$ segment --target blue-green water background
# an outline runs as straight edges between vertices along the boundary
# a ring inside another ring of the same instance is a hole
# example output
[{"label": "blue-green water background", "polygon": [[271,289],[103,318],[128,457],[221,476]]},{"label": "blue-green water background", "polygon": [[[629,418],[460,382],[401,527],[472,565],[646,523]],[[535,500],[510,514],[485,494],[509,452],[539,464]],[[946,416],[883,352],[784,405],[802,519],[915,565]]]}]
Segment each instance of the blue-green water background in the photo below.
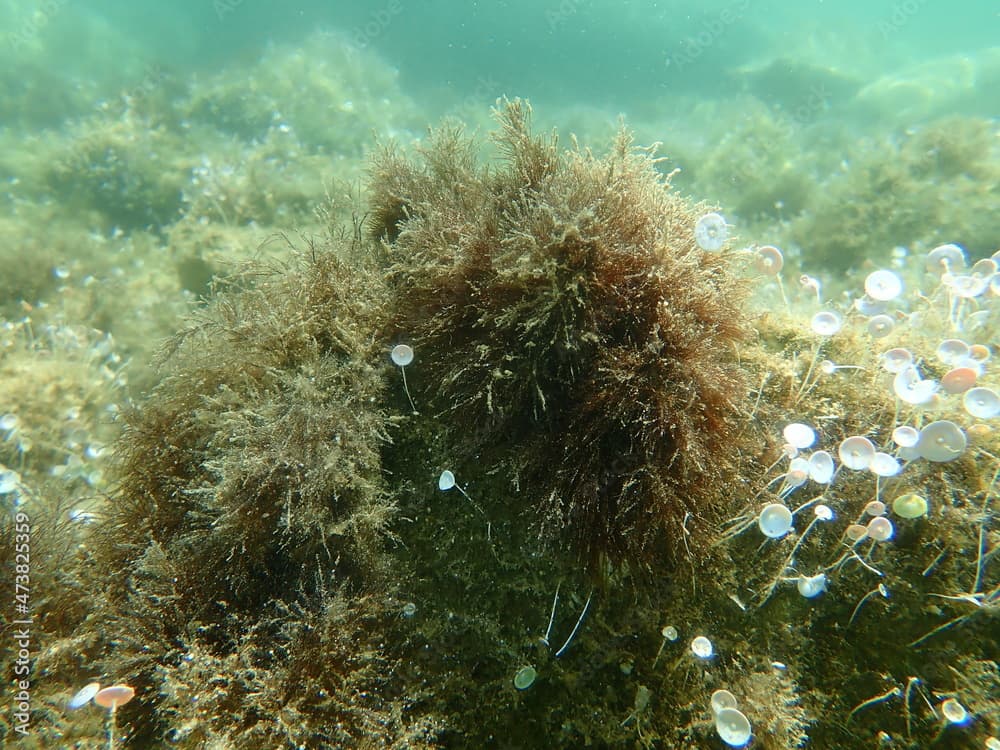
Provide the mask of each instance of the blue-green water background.
[{"label": "blue-green water background", "polygon": [[[974,57],[1000,40],[1000,16],[993,0],[966,0],[954,3],[907,0],[892,2],[766,2],[739,0],[670,2],[591,0],[476,2],[409,0],[274,3],[261,0],[206,0],[174,3],[60,0],[32,3],[21,1],[7,9],[4,75],[18,77],[29,87],[33,69],[18,69],[18,48],[38,38],[44,48],[48,75],[92,81],[109,92],[130,84],[141,67],[157,63],[178,76],[256,60],[269,42],[293,43],[318,29],[339,30],[361,45],[371,47],[399,69],[405,91],[429,103],[483,92],[527,96],[538,104],[573,103],[636,114],[681,93],[707,99],[730,96],[746,83],[734,72],[770,59],[797,60],[847,72],[863,81],[949,55]],[[982,111],[997,110],[998,88],[987,89],[984,81]],[[16,116],[0,102],[0,118]]]}]

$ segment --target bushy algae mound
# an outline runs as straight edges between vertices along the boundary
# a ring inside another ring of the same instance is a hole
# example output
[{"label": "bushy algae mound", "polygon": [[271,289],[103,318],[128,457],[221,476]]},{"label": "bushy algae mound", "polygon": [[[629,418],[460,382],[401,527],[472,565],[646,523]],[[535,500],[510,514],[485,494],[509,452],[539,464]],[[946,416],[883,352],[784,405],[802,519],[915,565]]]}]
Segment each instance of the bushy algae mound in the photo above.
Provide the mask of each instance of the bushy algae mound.
[{"label": "bushy algae mound", "polygon": [[365,551],[386,521],[390,506],[380,473],[380,443],[387,438],[381,402],[382,382],[372,364],[377,352],[369,334],[372,303],[378,297],[379,281],[331,253],[322,253],[297,272],[267,276],[265,269],[237,280],[251,287],[226,295],[172,341],[171,368],[140,411],[129,416],[120,450],[122,500],[116,503],[105,532],[119,539],[116,549],[134,559],[136,549],[154,543],[181,554],[192,576],[190,594],[206,602],[223,595],[232,605],[253,607],[274,590],[260,591],[262,581],[298,581],[298,566],[318,559],[366,573],[372,568]]},{"label": "bushy algae mound", "polygon": [[732,468],[746,387],[733,347],[745,338],[742,288],[724,256],[699,249],[693,231],[701,211],[674,192],[656,169],[652,152],[634,149],[629,132],[621,129],[608,155],[600,158],[577,146],[562,152],[555,138],[531,135],[528,106],[508,100],[498,112],[500,128],[494,139],[503,159],[498,167],[477,167],[474,144],[449,126],[435,131],[415,162],[383,149],[373,163],[371,234],[385,243],[395,304],[387,337],[410,341],[421,360],[418,388],[471,455],[484,451],[528,487],[544,535],[574,547],[589,562],[643,559],[654,542],[675,550],[717,512],[719,480]]},{"label": "bushy algae mound", "polygon": [[119,487],[92,544],[93,571],[116,571],[98,585],[103,593],[84,627],[83,641],[111,637],[115,645],[100,662],[106,673],[119,675],[140,690],[140,700],[122,711],[137,743],[165,733],[196,744],[214,739],[242,747],[248,742],[352,745],[378,725],[382,736],[395,737],[387,692],[376,690],[383,673],[376,628],[363,625],[382,613],[382,602],[364,597],[382,579],[382,542],[394,506],[382,477],[380,451],[387,438],[382,379],[372,361],[382,356],[371,335],[382,289],[378,279],[351,261],[349,239],[333,248],[315,249],[288,268],[256,268],[235,278],[219,298],[171,342],[163,379],[127,421],[118,449]]}]

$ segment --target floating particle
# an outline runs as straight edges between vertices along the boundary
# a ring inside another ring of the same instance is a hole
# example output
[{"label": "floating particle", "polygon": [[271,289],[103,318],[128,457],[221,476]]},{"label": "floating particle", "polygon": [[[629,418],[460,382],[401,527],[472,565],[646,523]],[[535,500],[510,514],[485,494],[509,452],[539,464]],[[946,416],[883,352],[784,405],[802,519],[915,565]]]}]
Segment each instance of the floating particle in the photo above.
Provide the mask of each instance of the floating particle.
[{"label": "floating particle", "polygon": [[903,285],[899,275],[889,270],[877,270],[868,275],[864,285],[866,294],[874,300],[883,301],[889,301],[897,298],[902,293]]},{"label": "floating particle", "polygon": [[700,217],[695,223],[695,239],[700,248],[708,252],[717,252],[722,249],[729,237],[729,231],[725,219],[719,213],[711,212]]},{"label": "floating particle", "polygon": [[894,476],[899,473],[901,467],[898,461],[892,456],[883,452],[877,452],[873,455],[868,469],[877,476],[884,477]]},{"label": "floating particle", "polygon": [[903,518],[910,519],[918,518],[926,515],[928,511],[928,502],[924,497],[915,493],[906,493],[896,498],[892,504],[892,509],[895,514]]},{"label": "floating particle", "polygon": [[950,275],[942,278],[942,283],[946,285],[956,296],[963,298],[973,298],[982,295],[989,287],[990,279],[972,275]]},{"label": "floating particle", "polygon": [[717,732],[724,743],[732,747],[743,747],[751,740],[752,732],[750,723],[746,716],[735,708],[724,708],[715,715],[715,724]]},{"label": "floating particle", "polygon": [[869,538],[879,542],[887,541],[892,538],[894,530],[892,523],[889,519],[884,516],[876,516],[870,520],[867,526],[867,534]]},{"label": "floating particle", "polygon": [[893,383],[893,389],[896,396],[906,403],[913,405],[918,405],[928,403],[937,391],[938,385],[935,381],[921,378],[916,366],[910,365],[896,374]]},{"label": "floating particle", "polygon": [[837,313],[830,311],[822,311],[815,314],[811,319],[810,326],[814,333],[823,336],[831,336],[837,333],[840,329],[842,325],[842,319]]},{"label": "floating particle", "polygon": [[965,393],[974,386],[978,377],[978,370],[968,367],[956,367],[947,372],[941,379],[940,383],[943,390],[950,394],[956,394]]},{"label": "floating particle", "polygon": [[729,690],[721,689],[713,692],[710,703],[713,714],[716,714],[723,709],[728,708],[736,708],[738,703],[734,695]]},{"label": "floating particle", "polygon": [[712,643],[706,636],[697,636],[691,642],[690,647],[693,654],[700,659],[710,659],[714,654],[714,648]]},{"label": "floating particle", "polygon": [[513,683],[516,689],[520,691],[529,689],[534,683],[537,677],[537,672],[535,668],[531,666],[522,666],[516,673],[513,679]]},{"label": "floating particle", "polygon": [[903,448],[909,448],[915,446],[919,439],[919,432],[913,427],[904,425],[895,428],[892,434],[892,438],[896,445]]},{"label": "floating particle", "polygon": [[821,450],[811,454],[808,460],[808,470],[810,479],[819,484],[829,484],[832,480],[835,468],[834,462],[832,456],[826,451]]},{"label": "floating particle", "polygon": [[883,353],[881,359],[883,369],[891,373],[899,373],[911,365],[913,361],[913,357],[911,352],[904,348],[894,348]]},{"label": "floating particle", "polygon": [[777,247],[767,245],[756,248],[754,265],[759,272],[771,276],[777,276],[780,272],[783,266],[783,256],[781,251]]},{"label": "floating particle", "polygon": [[975,387],[965,392],[963,399],[963,406],[969,414],[979,419],[992,419],[1000,414],[1000,396],[993,389],[986,387]]},{"label": "floating particle", "polygon": [[789,423],[783,430],[783,436],[786,442],[797,449],[803,449],[811,447],[815,443],[816,437],[815,431],[808,425],[801,423]]},{"label": "floating particle", "polygon": [[851,436],[841,441],[838,451],[842,464],[851,470],[868,470],[876,451],[874,446],[870,440],[863,436]]},{"label": "floating particle", "polygon": [[964,452],[967,445],[966,436],[958,425],[948,420],[940,420],[926,425],[920,432],[920,437],[915,448],[920,456],[932,462],[947,462],[956,459]]},{"label": "floating particle", "polygon": [[883,338],[889,335],[895,327],[895,322],[891,316],[884,314],[879,314],[870,318],[867,324],[867,329],[870,335],[874,338]]},{"label": "floating particle", "polygon": [[826,590],[827,579],[824,573],[820,573],[813,576],[799,576],[796,583],[798,592],[805,598],[814,598],[818,596]]},{"label": "floating particle", "polygon": [[953,698],[948,698],[940,704],[941,711],[947,722],[953,724],[963,724],[967,722],[969,718],[968,712],[963,705]]},{"label": "floating particle", "polygon": [[773,503],[768,505],[762,510],[758,519],[758,526],[765,536],[775,539],[785,536],[792,527],[793,516],[790,510],[781,503]]},{"label": "floating particle", "polygon": [[963,248],[955,244],[949,243],[934,248],[926,255],[925,264],[928,271],[935,273],[944,273],[962,269],[966,266],[965,252]]}]

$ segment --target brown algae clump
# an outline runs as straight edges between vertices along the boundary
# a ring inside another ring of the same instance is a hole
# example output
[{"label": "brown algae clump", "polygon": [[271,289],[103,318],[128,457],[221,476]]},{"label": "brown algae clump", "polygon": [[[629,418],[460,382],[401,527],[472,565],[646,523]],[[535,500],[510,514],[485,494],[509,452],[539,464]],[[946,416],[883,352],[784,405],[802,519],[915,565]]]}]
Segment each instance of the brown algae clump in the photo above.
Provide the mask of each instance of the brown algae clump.
[{"label": "brown algae clump", "polygon": [[624,127],[603,158],[578,147],[560,151],[555,137],[532,136],[529,106],[517,100],[502,102],[496,114],[501,128],[493,138],[504,160],[496,167],[480,168],[476,162],[477,146],[454,127],[434,131],[415,162],[388,148],[376,157],[372,169],[372,234],[385,244],[396,301],[389,337],[405,336],[422,355],[418,388],[466,448],[507,464],[522,487],[528,486],[545,536],[572,545],[588,562],[643,558],[652,542],[666,540],[673,552],[721,509],[720,480],[733,467],[740,410],[748,392],[733,347],[745,339],[742,286],[728,267],[731,257],[699,249],[694,233],[701,211],[673,191],[648,150],[636,149]]},{"label": "brown algae clump", "polygon": [[[385,437],[383,416],[377,407],[384,385],[371,363],[379,355],[366,332],[378,281],[329,252],[316,252],[302,268],[276,275],[257,268],[232,281],[233,287],[174,340],[166,375],[140,410],[129,416],[121,449],[121,495],[107,523],[109,533],[122,538],[115,547],[129,549],[121,540],[133,539],[175,550],[196,579],[189,581],[202,599],[223,596],[230,603],[252,607],[272,595],[275,581],[299,579],[297,567],[321,559],[348,569],[368,569],[369,553],[390,513],[380,474],[380,444]],[[260,580],[273,582],[262,590]]]}]

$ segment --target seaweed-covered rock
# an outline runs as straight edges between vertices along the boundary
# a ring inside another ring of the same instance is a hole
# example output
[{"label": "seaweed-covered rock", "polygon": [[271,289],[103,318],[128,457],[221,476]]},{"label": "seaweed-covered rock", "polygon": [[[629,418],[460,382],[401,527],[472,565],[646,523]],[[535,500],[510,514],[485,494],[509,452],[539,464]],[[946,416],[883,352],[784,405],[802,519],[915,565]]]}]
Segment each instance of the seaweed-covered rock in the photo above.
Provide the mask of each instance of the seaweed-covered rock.
[{"label": "seaweed-covered rock", "polygon": [[436,131],[414,164],[385,149],[373,164],[372,233],[386,242],[396,303],[390,335],[409,339],[422,358],[420,387],[472,452],[518,443],[504,458],[532,489],[530,500],[547,535],[575,547],[591,563],[605,556],[614,561],[639,559],[654,541],[678,549],[688,533],[721,509],[717,482],[732,465],[747,388],[732,347],[744,339],[743,292],[726,256],[700,250],[693,233],[700,210],[669,189],[649,152],[636,150],[624,128],[602,159],[579,147],[560,152],[555,139],[531,135],[528,108],[517,100],[502,105],[496,142],[505,160],[501,167],[486,169],[475,167],[474,148],[455,128]]}]

